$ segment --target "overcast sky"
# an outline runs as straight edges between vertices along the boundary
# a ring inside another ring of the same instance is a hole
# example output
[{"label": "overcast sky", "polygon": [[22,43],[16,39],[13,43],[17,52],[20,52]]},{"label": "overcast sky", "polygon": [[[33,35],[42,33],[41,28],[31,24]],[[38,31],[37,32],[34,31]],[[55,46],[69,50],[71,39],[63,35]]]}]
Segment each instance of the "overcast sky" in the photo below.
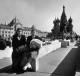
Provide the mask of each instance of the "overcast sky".
[{"label": "overcast sky", "polygon": [[80,34],[80,0],[0,0],[0,23],[6,23],[4,22],[8,23],[16,16],[23,25],[23,26],[30,27],[33,25],[35,25],[36,28],[43,31],[48,31],[50,32],[53,27],[53,20],[58,17],[60,19],[63,9],[63,5],[65,6],[65,10],[67,17],[68,20],[70,16],[72,17],[73,21],[73,30],[79,34]]}]

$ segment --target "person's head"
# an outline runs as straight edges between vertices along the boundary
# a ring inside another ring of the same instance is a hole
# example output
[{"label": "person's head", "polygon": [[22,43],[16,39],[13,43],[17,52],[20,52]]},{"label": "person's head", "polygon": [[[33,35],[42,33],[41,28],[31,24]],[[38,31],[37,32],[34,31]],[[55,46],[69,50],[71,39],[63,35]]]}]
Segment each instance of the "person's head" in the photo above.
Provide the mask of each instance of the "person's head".
[{"label": "person's head", "polygon": [[17,28],[17,31],[16,32],[18,36],[21,36],[22,34],[22,29],[21,28]]},{"label": "person's head", "polygon": [[34,36],[36,35],[36,31],[35,30],[31,30],[31,35]]}]

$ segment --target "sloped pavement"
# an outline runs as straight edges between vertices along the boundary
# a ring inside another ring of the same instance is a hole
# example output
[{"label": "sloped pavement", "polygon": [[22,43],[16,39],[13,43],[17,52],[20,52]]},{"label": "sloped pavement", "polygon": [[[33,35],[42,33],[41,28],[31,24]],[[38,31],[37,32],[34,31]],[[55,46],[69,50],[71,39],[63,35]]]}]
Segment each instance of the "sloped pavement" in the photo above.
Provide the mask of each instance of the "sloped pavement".
[{"label": "sloped pavement", "polygon": [[76,75],[74,76],[80,76],[80,39],[77,43],[78,49],[77,59],[76,70]]},{"label": "sloped pavement", "polygon": [[36,72],[27,72],[20,74],[12,73],[11,68],[11,58],[7,58],[9,57],[0,60],[0,76],[61,76],[65,76],[63,75],[59,75],[60,74],[58,71],[58,75],[57,74],[56,72],[55,75],[53,75],[56,70],[61,63],[70,51],[73,47],[75,48],[77,47],[74,47],[74,46],[76,42],[73,43],[71,43],[69,44],[71,45],[66,48],[61,48],[52,52],[49,54],[39,59],[40,67],[38,71]]}]

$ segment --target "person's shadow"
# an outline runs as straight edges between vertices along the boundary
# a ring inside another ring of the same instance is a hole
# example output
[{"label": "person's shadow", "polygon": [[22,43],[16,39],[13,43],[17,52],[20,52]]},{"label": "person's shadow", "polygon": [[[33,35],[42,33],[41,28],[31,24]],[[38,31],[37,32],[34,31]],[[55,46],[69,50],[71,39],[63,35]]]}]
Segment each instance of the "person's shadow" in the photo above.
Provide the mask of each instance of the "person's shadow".
[{"label": "person's shadow", "polygon": [[25,72],[34,72],[34,70],[32,69],[28,69],[25,71],[13,71],[12,66],[13,65],[8,65],[10,66],[7,66],[3,68],[0,69],[0,73],[4,73],[13,74],[11,73],[21,74]]},{"label": "person's shadow", "polygon": [[12,69],[12,65],[10,65],[6,67],[0,69],[0,73],[11,73],[9,74],[14,73]]},{"label": "person's shadow", "polygon": [[10,65],[6,67],[0,69],[0,73],[6,73],[10,74],[14,73],[18,74],[25,73],[22,71],[13,71],[12,66],[13,65]]}]

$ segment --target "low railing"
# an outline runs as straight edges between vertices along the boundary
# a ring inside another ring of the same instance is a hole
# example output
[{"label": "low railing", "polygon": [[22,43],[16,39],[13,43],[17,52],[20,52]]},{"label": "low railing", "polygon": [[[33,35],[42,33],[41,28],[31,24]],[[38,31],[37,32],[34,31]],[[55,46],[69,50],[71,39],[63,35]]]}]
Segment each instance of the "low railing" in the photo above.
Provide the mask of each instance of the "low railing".
[{"label": "low railing", "polygon": [[60,40],[57,40],[53,41],[49,42],[51,41],[47,42],[46,41],[40,49],[39,48],[39,53],[36,59],[33,59],[31,63],[32,67],[34,71],[38,71],[39,67],[39,59],[48,54],[52,52],[52,51],[56,51],[55,50],[60,48],[61,46],[61,42],[58,41]]}]

